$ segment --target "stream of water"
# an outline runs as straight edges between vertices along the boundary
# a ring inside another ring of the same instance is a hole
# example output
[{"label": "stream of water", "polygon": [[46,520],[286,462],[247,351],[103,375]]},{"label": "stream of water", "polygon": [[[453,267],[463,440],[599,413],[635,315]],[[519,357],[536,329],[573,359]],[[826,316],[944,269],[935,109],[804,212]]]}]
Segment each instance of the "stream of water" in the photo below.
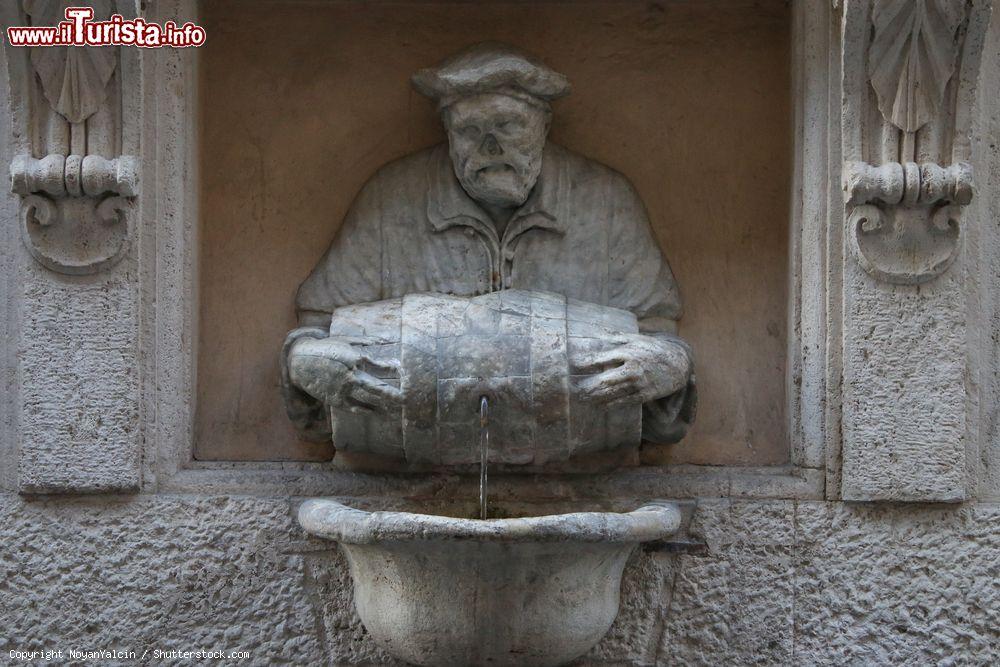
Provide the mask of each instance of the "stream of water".
[{"label": "stream of water", "polygon": [[484,520],[487,519],[488,512],[487,507],[487,474],[489,439],[489,427],[488,400],[485,395],[480,398],[480,478],[479,482],[480,518]]}]

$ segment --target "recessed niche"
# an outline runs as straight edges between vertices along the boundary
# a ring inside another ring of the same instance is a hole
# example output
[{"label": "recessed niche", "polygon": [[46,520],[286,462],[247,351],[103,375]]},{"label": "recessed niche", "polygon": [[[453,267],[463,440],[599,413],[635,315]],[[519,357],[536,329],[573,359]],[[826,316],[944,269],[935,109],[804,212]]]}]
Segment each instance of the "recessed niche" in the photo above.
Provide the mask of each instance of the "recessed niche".
[{"label": "recessed niche", "polygon": [[294,292],[329,244],[358,188],[385,162],[444,140],[433,106],[409,87],[409,75],[474,42],[499,39],[530,51],[572,80],[573,94],[555,103],[552,140],[619,170],[631,179],[647,206],[656,235],[672,265],[686,305],[680,332],[694,347],[700,397],[697,423],[683,443],[644,447],[644,463],[772,465],[789,461],[785,385],[791,135],[789,62],[790,10],[784,0],[713,2],[512,2],[508,3],[202,2],[202,21],[211,37],[199,51],[200,181],[199,312],[195,457],[201,460],[326,460],[334,453],[332,445],[300,442],[285,415],[278,387],[278,355],[285,332],[295,326]]}]

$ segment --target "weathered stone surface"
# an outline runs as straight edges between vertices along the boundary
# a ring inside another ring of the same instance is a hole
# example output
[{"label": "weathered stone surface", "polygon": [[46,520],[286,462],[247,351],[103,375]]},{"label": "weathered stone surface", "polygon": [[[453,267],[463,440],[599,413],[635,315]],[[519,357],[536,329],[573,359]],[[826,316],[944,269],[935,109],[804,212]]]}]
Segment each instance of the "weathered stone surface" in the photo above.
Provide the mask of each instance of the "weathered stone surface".
[{"label": "weathered stone surface", "polygon": [[922,500],[953,501],[965,498],[966,398],[964,380],[966,374],[967,332],[964,314],[951,306],[962,289],[957,267],[933,283],[922,287],[876,285],[858,271],[850,274],[845,316],[851,324],[844,332],[844,390],[843,498],[847,500]]},{"label": "weathered stone surface", "polygon": [[[24,501],[8,494],[0,502],[0,526],[4,526],[0,549],[0,651],[55,648],[149,650],[250,650],[253,664],[277,663],[314,664],[333,661],[335,656],[381,662],[351,611],[351,592],[337,576],[345,564],[322,545],[307,542],[292,520],[289,501],[233,497],[141,497],[131,500]],[[347,614],[331,618],[327,611],[331,604]]]},{"label": "weathered stone surface", "polygon": [[706,556],[678,555],[672,595],[658,647],[659,661],[664,664],[791,664],[794,571],[791,564],[794,504],[786,502],[743,503],[726,501],[713,501],[701,504],[692,520],[691,532],[706,542],[710,553]]},{"label": "weathered stone surface", "polygon": [[[996,332],[1000,332],[1000,264],[1000,230],[994,225],[982,225],[979,243],[981,258],[980,274],[970,276],[970,287],[980,294],[975,300],[978,316],[972,324],[992,333],[980,336],[973,380],[981,389],[982,418],[978,424],[979,440],[972,472],[978,484],[976,498],[1000,499],[1000,448],[994,445],[1000,441],[1000,412],[994,407],[1000,405],[1000,346]],[[972,148],[980,195],[975,198],[970,206],[970,214],[979,220],[1000,220],[1000,198],[991,194],[1000,191],[1000,145],[993,139],[1000,135],[1000,107],[991,101],[1000,99],[1000,20],[993,20],[990,24],[984,49],[984,64],[992,62],[994,66],[984,65],[980,79],[979,95],[975,107]]]},{"label": "weathered stone surface", "polygon": [[797,523],[795,555],[795,659],[803,664],[996,664],[1000,657],[1000,537],[996,530],[1000,506],[982,505],[959,508],[874,508],[817,503],[800,503],[796,510]]},{"label": "weathered stone surface", "polygon": [[18,490],[33,493],[138,491],[140,480],[140,439],[138,383],[138,332],[136,294],[130,275],[119,268],[112,277],[89,284],[68,284],[45,275],[37,268],[24,288],[22,353],[20,359],[21,394]]},{"label": "weathered stone surface", "polygon": [[658,641],[663,631],[663,622],[673,588],[677,558],[670,555],[650,553],[640,548],[633,555],[626,567],[622,582],[621,602],[618,616],[605,637],[581,662],[585,664],[628,664],[643,665],[654,664],[657,656]]}]

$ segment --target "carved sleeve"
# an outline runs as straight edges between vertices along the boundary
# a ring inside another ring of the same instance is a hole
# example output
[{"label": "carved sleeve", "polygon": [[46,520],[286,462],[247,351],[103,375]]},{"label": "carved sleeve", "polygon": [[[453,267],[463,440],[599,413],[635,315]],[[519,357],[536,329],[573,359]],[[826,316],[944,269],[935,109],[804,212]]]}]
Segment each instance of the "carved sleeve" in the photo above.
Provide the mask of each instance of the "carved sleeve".
[{"label": "carved sleeve", "polygon": [[331,435],[329,417],[323,404],[293,385],[289,377],[288,354],[293,344],[302,337],[327,338],[332,311],[341,306],[380,300],[382,292],[381,201],[378,176],[363,187],[350,208],[342,226],[326,253],[299,289],[296,302],[300,328],[293,330],[287,335],[281,354],[281,388],[288,416],[305,439],[312,441],[330,440]]},{"label": "carved sleeve", "polygon": [[[666,339],[682,348],[694,365],[690,346],[676,335],[676,324],[682,312],[681,300],[674,276],[652,232],[644,204],[630,183],[623,177],[615,183],[612,199],[614,203],[609,274],[611,305],[632,311],[638,316],[641,333]],[[685,389],[643,405],[642,440],[650,442],[669,444],[681,440],[694,420],[697,400],[695,376],[692,371]]]},{"label": "carved sleeve", "polygon": [[611,210],[609,266],[609,305],[634,312],[640,320],[654,318],[676,322],[682,311],[680,295],[672,272],[653,235],[644,204],[631,184],[622,176],[611,181]]}]

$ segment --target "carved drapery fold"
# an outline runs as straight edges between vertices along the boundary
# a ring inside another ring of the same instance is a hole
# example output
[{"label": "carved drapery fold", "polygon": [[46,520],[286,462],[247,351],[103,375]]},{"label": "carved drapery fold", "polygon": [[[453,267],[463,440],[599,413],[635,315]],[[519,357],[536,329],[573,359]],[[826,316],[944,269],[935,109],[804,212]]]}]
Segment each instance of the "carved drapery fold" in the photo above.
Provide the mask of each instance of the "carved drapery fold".
[{"label": "carved drapery fold", "polygon": [[[28,57],[11,58],[11,67],[19,66],[27,71],[10,73],[26,88],[29,145],[26,152],[16,156],[11,165],[12,192],[23,196],[20,222],[24,241],[34,259],[49,269],[64,274],[89,274],[105,270],[119,261],[128,250],[132,222],[131,201],[138,193],[138,159],[125,153],[123,104],[122,59],[136,56],[118,47],[61,47],[21,48]],[[65,19],[64,8],[78,3],[65,0],[24,0],[19,18],[21,24],[52,26]],[[89,4],[95,9],[94,20],[107,20],[113,9],[126,14],[125,7],[114,8],[109,0]]]}]

